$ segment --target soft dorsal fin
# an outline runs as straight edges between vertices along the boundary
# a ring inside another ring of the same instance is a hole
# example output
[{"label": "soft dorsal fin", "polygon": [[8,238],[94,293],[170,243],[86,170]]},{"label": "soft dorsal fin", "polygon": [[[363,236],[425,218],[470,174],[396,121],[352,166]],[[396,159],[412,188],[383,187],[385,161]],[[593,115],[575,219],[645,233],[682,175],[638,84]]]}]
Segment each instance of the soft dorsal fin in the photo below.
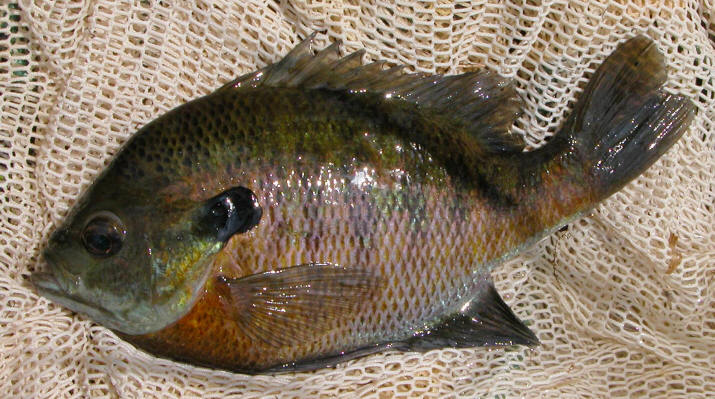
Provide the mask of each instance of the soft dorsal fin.
[{"label": "soft dorsal fin", "polygon": [[480,143],[482,148],[489,152],[520,152],[525,146],[521,136],[509,132],[514,121],[521,113],[521,102],[511,81],[493,72],[482,70],[452,76],[428,75],[423,73],[403,74],[401,66],[385,69],[383,60],[364,65],[360,62],[365,50],[358,51],[341,58],[339,54],[339,41],[314,54],[310,50],[315,33],[300,43],[280,61],[254,72],[242,76],[224,85],[218,91],[233,90],[263,86],[293,88],[338,90],[375,93],[384,95],[386,101],[408,101],[426,109],[431,109],[445,117],[461,121],[473,137]]},{"label": "soft dorsal fin", "polygon": [[500,346],[513,345],[524,345],[533,346],[539,343],[537,337],[520,321],[503,301],[492,284],[491,280],[486,280],[480,294],[464,305],[460,311],[452,315],[437,325],[422,332],[403,342],[396,344],[397,348],[405,350],[423,351],[448,347]]}]

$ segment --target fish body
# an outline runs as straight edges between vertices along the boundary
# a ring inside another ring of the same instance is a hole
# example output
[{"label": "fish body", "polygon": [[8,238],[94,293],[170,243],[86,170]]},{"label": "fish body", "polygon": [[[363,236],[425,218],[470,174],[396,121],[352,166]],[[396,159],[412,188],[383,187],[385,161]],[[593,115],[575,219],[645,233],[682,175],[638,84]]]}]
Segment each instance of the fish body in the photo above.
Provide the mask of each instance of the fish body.
[{"label": "fish body", "polygon": [[278,63],[232,81],[215,92],[174,109],[138,131],[81,199],[44,250],[51,273],[36,273],[32,278],[40,293],[107,326],[137,346],[158,355],[202,365],[250,373],[313,369],[386,349],[423,351],[436,348],[538,343],[536,336],[516,318],[495,292],[489,275],[492,268],[589,209],[647,168],[684,133],[692,117],[693,105],[685,98],[660,92],[666,76],[662,58],[650,40],[638,36],[624,44],[602,64],[560,132],[542,148],[528,152],[509,128],[519,113],[519,99],[509,81],[484,71],[454,76],[403,75],[395,68],[384,71],[379,64],[360,66],[358,54],[339,59],[336,44],[312,56],[307,39]]}]

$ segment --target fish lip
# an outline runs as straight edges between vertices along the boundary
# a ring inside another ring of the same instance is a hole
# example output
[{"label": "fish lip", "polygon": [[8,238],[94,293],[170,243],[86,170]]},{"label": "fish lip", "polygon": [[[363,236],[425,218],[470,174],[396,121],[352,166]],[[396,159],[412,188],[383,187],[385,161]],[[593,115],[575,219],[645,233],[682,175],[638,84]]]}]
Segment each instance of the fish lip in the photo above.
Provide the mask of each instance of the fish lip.
[{"label": "fish lip", "polygon": [[47,293],[57,295],[64,295],[65,292],[60,285],[57,279],[53,273],[43,272],[35,272],[30,275],[30,281],[37,289],[41,293]]},{"label": "fish lip", "polygon": [[37,271],[32,273],[30,277],[30,281],[41,293],[44,291],[56,295],[68,296],[71,294],[66,282],[73,281],[73,275],[64,267],[62,263],[50,250],[51,246],[44,249],[42,253],[42,257],[47,265],[46,271]]},{"label": "fish lip", "polygon": [[52,246],[48,246],[42,253],[43,258],[48,267],[49,272],[39,272],[33,273],[33,277],[36,274],[42,275],[41,278],[44,283],[48,283],[48,274],[53,282],[54,281],[55,292],[63,293],[65,295],[71,295],[73,290],[70,288],[71,282],[76,281],[77,276],[69,271],[65,266],[62,261],[51,252]]},{"label": "fish lip", "polygon": [[81,279],[81,274],[76,274],[67,269],[67,264],[64,257],[53,252],[54,246],[51,244],[42,251],[42,257],[47,266],[47,271],[35,271],[28,276],[28,280],[36,289],[38,294],[55,303],[74,312],[83,314],[109,328],[115,330],[121,330],[121,324],[125,320],[119,315],[91,298],[84,298]]},{"label": "fish lip", "polygon": [[96,314],[102,314],[112,318],[113,314],[104,307],[97,304],[87,302],[86,300],[69,292],[62,287],[59,281],[53,273],[43,272],[34,272],[29,277],[30,282],[33,284],[40,294],[50,300],[77,312],[89,314],[91,309]]}]

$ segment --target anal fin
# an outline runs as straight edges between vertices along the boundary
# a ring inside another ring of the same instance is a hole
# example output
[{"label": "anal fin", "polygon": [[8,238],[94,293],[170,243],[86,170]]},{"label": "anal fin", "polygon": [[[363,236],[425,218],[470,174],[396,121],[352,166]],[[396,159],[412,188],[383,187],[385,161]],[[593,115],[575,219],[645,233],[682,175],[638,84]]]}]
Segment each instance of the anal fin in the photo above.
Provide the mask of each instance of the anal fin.
[{"label": "anal fin", "polygon": [[448,347],[458,348],[484,346],[498,346],[521,345],[534,346],[539,344],[538,338],[524,325],[504,302],[495,289],[491,281],[487,281],[483,290],[480,294],[465,304],[460,311],[452,315],[433,327],[421,332],[398,345],[399,349],[409,351],[424,351]]}]

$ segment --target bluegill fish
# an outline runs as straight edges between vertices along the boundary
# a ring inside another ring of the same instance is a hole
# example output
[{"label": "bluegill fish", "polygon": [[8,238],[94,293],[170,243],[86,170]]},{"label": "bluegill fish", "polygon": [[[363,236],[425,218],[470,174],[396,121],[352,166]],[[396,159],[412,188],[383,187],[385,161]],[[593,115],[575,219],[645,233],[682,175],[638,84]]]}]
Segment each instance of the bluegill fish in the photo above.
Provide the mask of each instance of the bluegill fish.
[{"label": "bluegill fish", "polygon": [[313,55],[308,38],[280,61],[232,81],[209,95],[180,106],[141,128],[78,201],[63,225],[53,233],[44,252],[50,271],[31,275],[40,294],[72,310],[86,314],[136,346],[154,354],[195,364],[249,373],[308,370],[383,350],[422,351],[439,348],[490,345],[536,345],[539,339],[509,310],[492,285],[490,271],[508,258],[587,211],[645,170],[687,130],[695,109],[688,99],[661,91],[667,76],[663,58],[649,39],[638,36],[620,45],[598,68],[564,125],[545,146],[525,152],[523,140],[509,129],[520,113],[520,101],[510,81],[486,70],[451,76],[403,74],[398,67],[385,70],[380,62],[361,66],[361,52],[340,58],[337,43]]}]

